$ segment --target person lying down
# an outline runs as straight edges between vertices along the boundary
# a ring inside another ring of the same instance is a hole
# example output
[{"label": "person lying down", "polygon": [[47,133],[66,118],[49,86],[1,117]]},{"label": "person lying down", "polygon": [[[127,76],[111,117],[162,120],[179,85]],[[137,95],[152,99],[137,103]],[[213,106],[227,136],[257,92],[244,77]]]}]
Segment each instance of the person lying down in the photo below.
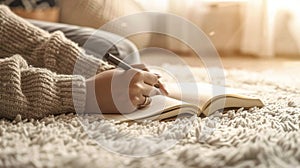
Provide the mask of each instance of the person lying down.
[{"label": "person lying down", "polygon": [[158,76],[152,73],[145,71],[146,67],[141,65],[132,65],[136,68],[126,71],[116,68],[108,63],[89,55],[85,54],[82,48],[65,37],[62,32],[58,31],[51,34],[34,26],[11,12],[6,6],[0,5],[0,77],[0,118],[14,119],[19,114],[24,118],[33,118],[37,119],[45,117],[49,115],[55,115],[72,112],[76,112],[80,113],[87,112],[100,111],[103,113],[129,113],[134,111],[135,109],[147,106],[151,101],[150,95],[157,90],[154,86],[158,83]]}]

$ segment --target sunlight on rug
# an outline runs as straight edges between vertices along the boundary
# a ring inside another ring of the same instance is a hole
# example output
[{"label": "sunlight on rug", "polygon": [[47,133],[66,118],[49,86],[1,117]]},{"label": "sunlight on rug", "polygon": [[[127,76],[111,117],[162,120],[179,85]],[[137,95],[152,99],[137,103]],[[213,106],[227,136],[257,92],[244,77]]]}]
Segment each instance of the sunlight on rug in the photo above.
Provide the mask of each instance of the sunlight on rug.
[{"label": "sunlight on rug", "polygon": [[[50,116],[41,120],[27,120],[17,116],[14,121],[0,120],[0,167],[123,167],[255,167],[295,167],[300,165],[300,134],[299,130],[300,124],[300,92],[294,79],[271,77],[270,72],[258,73],[240,70],[225,70],[226,86],[248,90],[257,91],[256,95],[262,99],[266,106],[260,109],[256,108],[233,110],[223,113],[217,113],[209,117],[203,118],[196,117],[167,122],[152,122],[146,121],[140,124],[119,123],[115,122],[95,119],[88,130],[94,133],[92,139],[81,124],[79,118],[74,114],[55,116]],[[163,67],[180,78],[187,81],[192,78],[180,73],[180,66],[167,65]],[[193,68],[196,80],[209,82],[205,69]],[[159,153],[154,155],[145,157],[129,157],[125,155],[142,152]],[[100,140],[116,152],[107,151],[103,146],[98,144]],[[189,120],[191,128],[185,133],[184,127]],[[150,148],[155,144],[161,144],[160,148]],[[138,140],[131,137],[143,136],[143,140]],[[169,150],[170,143],[175,143]]]}]

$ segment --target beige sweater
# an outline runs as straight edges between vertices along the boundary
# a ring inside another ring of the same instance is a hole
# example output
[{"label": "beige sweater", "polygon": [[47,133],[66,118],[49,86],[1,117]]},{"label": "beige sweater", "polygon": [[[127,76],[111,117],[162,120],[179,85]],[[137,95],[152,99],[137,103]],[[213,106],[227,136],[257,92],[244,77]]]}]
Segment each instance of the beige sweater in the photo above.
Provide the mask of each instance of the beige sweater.
[{"label": "beige sweater", "polygon": [[77,46],[76,44],[65,38],[61,32],[57,32],[50,34],[32,25],[21,18],[15,15],[6,7],[0,5],[0,98],[0,118],[14,119],[18,113],[25,118],[41,118],[51,114],[60,114],[68,112],[83,112],[85,104],[85,79],[105,70],[113,68],[113,67],[100,60],[84,54],[82,49]]}]

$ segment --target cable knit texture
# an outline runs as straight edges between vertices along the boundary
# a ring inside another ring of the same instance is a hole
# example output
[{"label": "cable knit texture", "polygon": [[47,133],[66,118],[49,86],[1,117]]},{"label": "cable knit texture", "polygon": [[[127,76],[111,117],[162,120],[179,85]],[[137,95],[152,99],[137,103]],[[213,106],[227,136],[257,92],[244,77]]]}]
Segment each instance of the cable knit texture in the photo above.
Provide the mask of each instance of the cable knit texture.
[{"label": "cable knit texture", "polygon": [[42,30],[32,25],[21,18],[15,15],[5,6],[0,6],[0,22],[1,26],[0,31],[0,57],[6,57],[15,54],[20,54],[31,66],[46,68],[54,72],[61,74],[77,74],[82,75],[85,77],[90,77],[102,71],[114,68],[101,60],[85,54],[84,51],[71,41],[64,37],[63,33],[58,31],[52,34]]},{"label": "cable knit texture", "polygon": [[105,70],[114,68],[102,61],[91,56],[87,56],[82,49],[77,46],[76,44],[65,38],[61,32],[57,32],[50,34],[32,25],[14,14],[6,7],[0,5],[0,98],[0,118],[4,118],[13,119],[17,114],[21,114],[24,118],[41,118],[53,114],[58,114],[77,111],[80,112],[84,111],[85,101],[85,79]]}]

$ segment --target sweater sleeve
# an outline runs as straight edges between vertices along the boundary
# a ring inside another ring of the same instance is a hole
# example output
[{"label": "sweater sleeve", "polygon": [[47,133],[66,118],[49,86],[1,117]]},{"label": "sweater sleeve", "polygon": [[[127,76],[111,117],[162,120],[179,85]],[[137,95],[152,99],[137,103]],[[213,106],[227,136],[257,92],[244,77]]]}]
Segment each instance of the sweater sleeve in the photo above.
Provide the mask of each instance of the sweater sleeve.
[{"label": "sweater sleeve", "polygon": [[29,67],[24,59],[19,54],[5,59],[0,59],[0,118],[14,119],[19,114],[25,118],[34,118],[39,119],[52,114],[54,115],[69,112],[82,112],[84,111],[86,91],[85,86],[85,81],[83,77],[79,75],[58,75],[46,69]]},{"label": "sweater sleeve", "polygon": [[45,68],[60,74],[78,74],[88,78],[102,71],[114,68],[114,67],[101,60],[88,55],[76,44],[65,37],[62,32],[58,31],[51,34],[30,24],[28,22],[12,13],[9,8],[0,5],[0,57],[10,56],[14,54],[19,54],[31,65],[35,67]]}]

